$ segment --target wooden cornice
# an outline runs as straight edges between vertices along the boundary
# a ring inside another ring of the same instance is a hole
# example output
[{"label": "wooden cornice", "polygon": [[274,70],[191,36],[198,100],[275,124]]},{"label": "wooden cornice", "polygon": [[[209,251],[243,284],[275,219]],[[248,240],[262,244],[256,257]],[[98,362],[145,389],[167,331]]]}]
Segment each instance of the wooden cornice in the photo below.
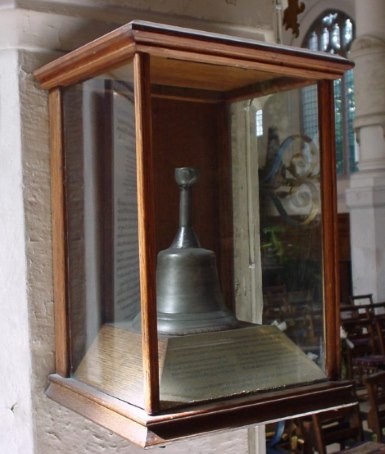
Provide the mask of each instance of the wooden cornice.
[{"label": "wooden cornice", "polygon": [[[135,52],[141,52],[162,58],[171,58],[189,61],[203,61],[208,64],[233,65],[247,69],[260,69],[267,72],[284,67],[287,76],[319,79],[323,78],[334,79],[341,77],[344,72],[352,66],[351,62],[338,56],[289,47],[276,45],[249,39],[245,39],[171,26],[162,25],[143,21],[133,21],[75,50],[35,71],[34,75],[40,83],[42,88],[48,89],[60,86],[66,86],[100,74],[106,68],[115,67],[131,59]],[[324,69],[327,61],[327,70]],[[202,46],[202,42],[208,45]]]}]

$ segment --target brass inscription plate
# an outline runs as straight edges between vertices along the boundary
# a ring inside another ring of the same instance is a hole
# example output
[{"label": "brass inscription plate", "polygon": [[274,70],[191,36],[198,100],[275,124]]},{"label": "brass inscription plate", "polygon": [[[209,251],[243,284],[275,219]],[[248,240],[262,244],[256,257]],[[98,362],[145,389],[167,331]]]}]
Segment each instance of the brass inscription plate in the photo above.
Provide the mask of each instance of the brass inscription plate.
[{"label": "brass inscription plate", "polygon": [[234,330],[171,338],[169,339],[161,379],[161,399],[165,401],[182,402],[211,399],[256,391],[269,390],[291,385],[309,383],[326,379],[324,372],[310,359],[283,333],[273,326],[253,326]]}]

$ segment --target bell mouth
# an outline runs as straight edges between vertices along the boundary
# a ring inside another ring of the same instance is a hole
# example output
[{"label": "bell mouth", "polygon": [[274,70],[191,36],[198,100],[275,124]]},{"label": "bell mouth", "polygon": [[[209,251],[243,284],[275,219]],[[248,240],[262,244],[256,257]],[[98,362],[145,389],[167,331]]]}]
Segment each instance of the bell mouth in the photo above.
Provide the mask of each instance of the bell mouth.
[{"label": "bell mouth", "polygon": [[158,332],[160,335],[171,336],[179,336],[232,329],[241,327],[240,323],[229,310],[218,310],[216,311],[198,313],[181,313],[173,314],[161,312],[158,311],[157,323],[158,325]]},{"label": "bell mouth", "polygon": [[[173,337],[196,334],[234,329],[243,327],[248,323],[238,320],[228,309],[201,313],[183,313],[173,314],[157,311],[157,329],[158,335],[168,337]],[[139,312],[136,317],[130,322],[130,329],[140,333],[141,325],[141,315]]]}]

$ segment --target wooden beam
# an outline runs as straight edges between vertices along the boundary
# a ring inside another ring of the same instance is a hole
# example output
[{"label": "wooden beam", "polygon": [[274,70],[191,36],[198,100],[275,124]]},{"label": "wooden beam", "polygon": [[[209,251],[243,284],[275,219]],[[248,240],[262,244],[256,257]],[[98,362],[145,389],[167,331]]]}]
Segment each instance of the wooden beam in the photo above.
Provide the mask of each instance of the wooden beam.
[{"label": "wooden beam", "polygon": [[223,101],[224,97],[222,93],[217,91],[196,89],[187,88],[170,86],[152,85],[151,90],[152,97],[157,98],[179,100],[203,103],[218,103]]},{"label": "wooden beam", "polygon": [[149,56],[141,53],[135,55],[134,62],[134,78],[136,133],[137,167],[138,203],[139,256],[140,268],[141,315],[145,403],[145,408],[149,414],[155,414],[159,409],[159,379],[158,356],[156,293],[156,259],[154,205],[153,168],[152,145],[150,74],[150,67]]},{"label": "wooden beam", "polygon": [[55,325],[56,351],[56,372],[65,377],[69,375],[70,366],[69,361],[69,342],[68,323],[67,300],[67,277],[68,273],[66,255],[67,242],[66,225],[66,211],[64,189],[64,181],[65,177],[64,172],[65,167],[64,162],[63,137],[62,112],[62,97],[60,88],[55,88],[49,94],[50,137],[51,151],[51,186],[52,220],[53,264],[54,292]]},{"label": "wooden beam", "polygon": [[242,40],[238,38],[169,26],[165,26],[138,21],[133,21],[75,50],[35,71],[34,75],[43,88],[49,89],[58,86],[67,86],[97,75],[130,60],[137,51],[167,59],[169,58],[187,61],[198,61],[206,64],[232,66],[247,69],[255,69],[272,73],[279,72],[288,76],[318,79],[337,79],[348,69],[352,67],[352,63],[338,56],[312,52],[287,46],[279,46],[253,40]]},{"label": "wooden beam", "polygon": [[323,251],[324,269],[323,280],[324,284],[325,328],[326,370],[330,379],[337,379],[339,375],[340,355],[339,326],[339,271],[338,248],[337,191],[336,164],[334,100],[333,81],[319,81],[318,87],[319,131],[321,156],[322,204]]},{"label": "wooden beam", "polygon": [[264,96],[280,92],[284,90],[289,90],[303,87],[315,82],[310,79],[302,79],[287,77],[279,77],[279,78],[268,80],[227,92],[225,96],[226,100],[232,102]]}]

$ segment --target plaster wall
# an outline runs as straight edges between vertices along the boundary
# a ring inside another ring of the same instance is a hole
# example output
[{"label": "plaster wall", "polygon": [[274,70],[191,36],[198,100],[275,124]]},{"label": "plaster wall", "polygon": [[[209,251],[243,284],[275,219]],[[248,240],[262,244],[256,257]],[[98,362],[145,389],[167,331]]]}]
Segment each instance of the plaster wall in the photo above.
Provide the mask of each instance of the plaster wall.
[{"label": "plaster wall", "polygon": [[375,301],[382,301],[385,294],[385,281],[381,277],[385,268],[385,257],[383,245],[385,244],[385,233],[383,227],[385,220],[385,211],[383,203],[375,203],[379,195],[382,200],[385,187],[381,187],[378,191],[372,188],[367,188],[356,191],[350,190],[349,195],[349,200],[351,208],[351,224],[355,227],[351,229],[352,256],[353,268],[353,294],[365,294],[372,293]]},{"label": "plaster wall", "polygon": [[158,0],[154,1],[142,0],[132,0],[128,2],[124,0],[83,0],[76,2],[77,6],[70,0],[59,0],[55,2],[51,0],[16,0],[16,4],[22,7],[34,5],[34,8],[47,11],[77,11],[81,14],[81,11],[87,8],[91,8],[93,17],[103,19],[114,16],[126,17],[130,15],[143,17],[152,15],[161,21],[162,17],[170,21],[191,20],[203,22],[225,23],[243,27],[255,27],[266,30],[271,30],[273,2],[267,1],[259,2],[259,6],[254,0],[214,0],[210,1],[204,0]]},{"label": "plaster wall", "polygon": [[0,252],[0,306],[1,310],[0,329],[0,453],[32,454],[32,412],[30,386],[31,360],[30,345],[30,332],[28,320],[28,295],[26,246],[23,198],[23,176],[20,119],[20,104],[18,90],[18,53],[13,50],[2,50],[0,54]]},{"label": "plaster wall", "polygon": [[[263,0],[264,8],[256,7],[254,0],[220,0],[192,2],[181,2],[174,0],[152,2],[148,0],[132,0],[128,2],[123,0],[105,1],[81,0],[77,2],[66,0],[57,1],[47,0],[21,0],[16,2],[19,9],[14,8],[6,2],[0,0],[0,48],[14,47],[28,49],[44,49],[69,51],[113,29],[134,19],[145,20],[174,25],[265,40],[272,40],[273,35],[272,28],[273,9],[271,0]],[[168,8],[164,8],[167,2]]]},{"label": "plaster wall", "polygon": [[356,10],[357,16],[360,20],[357,21],[357,36],[368,34],[379,37],[385,39],[384,21],[385,23],[385,13],[384,2],[381,0],[367,0],[366,2],[356,1]]},{"label": "plaster wall", "polygon": [[[182,25],[188,25],[213,31],[224,31],[256,37],[268,36],[270,32],[272,1],[266,0],[257,8],[252,0],[223,0],[212,2],[180,2],[176,1],[154,2],[132,1],[127,8],[122,0],[110,1],[96,1],[84,0],[73,5],[68,1],[30,1],[13,3],[22,9],[12,9],[8,2],[0,2],[0,86],[0,296],[3,314],[0,320],[0,359],[2,366],[0,377],[0,452],[10,454],[92,453],[131,454],[144,452],[123,439],[49,400],[44,393],[47,383],[47,376],[54,371],[54,337],[50,201],[49,136],[47,93],[39,89],[32,75],[33,70],[54,59],[64,51],[71,49],[133,18],[157,20]],[[165,452],[172,454],[193,451],[197,453],[256,453],[258,442],[254,431],[243,430],[204,436],[167,446]]]},{"label": "plaster wall", "polygon": [[383,1],[371,0],[365,6],[361,1],[355,0],[356,12],[357,36],[352,46],[351,55],[356,64],[355,75],[356,117],[354,123],[356,135],[360,146],[360,152],[359,171],[351,176],[350,187],[346,193],[346,199],[350,210],[351,220],[351,241],[353,290],[354,294],[372,293],[375,301],[383,301],[385,294],[385,286],[383,277],[385,270],[385,236],[383,226],[385,210],[385,142],[384,135],[385,121],[384,84],[385,62],[385,35],[384,31],[385,17],[385,5]]}]

